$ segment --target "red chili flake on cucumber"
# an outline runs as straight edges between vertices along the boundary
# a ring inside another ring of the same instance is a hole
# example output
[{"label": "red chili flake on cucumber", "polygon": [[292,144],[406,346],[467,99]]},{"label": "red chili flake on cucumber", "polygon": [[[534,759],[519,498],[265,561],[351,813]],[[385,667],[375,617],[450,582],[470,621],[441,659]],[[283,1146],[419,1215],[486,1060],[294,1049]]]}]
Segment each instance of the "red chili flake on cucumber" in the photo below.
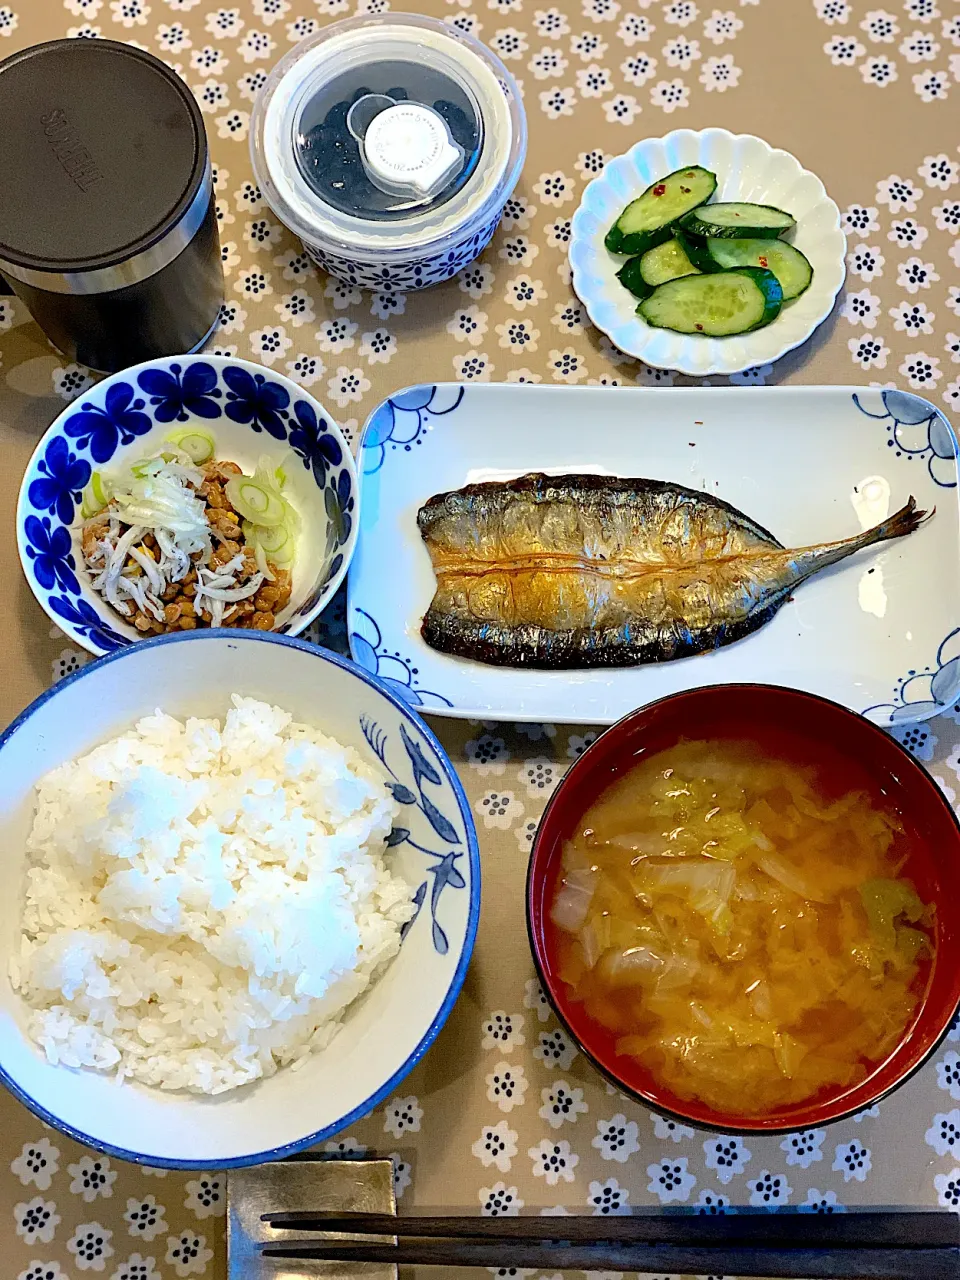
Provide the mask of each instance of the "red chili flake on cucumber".
[{"label": "red chili flake on cucumber", "polygon": [[658,183],[653,189],[652,195],[660,197],[665,194],[667,189],[665,183]]}]

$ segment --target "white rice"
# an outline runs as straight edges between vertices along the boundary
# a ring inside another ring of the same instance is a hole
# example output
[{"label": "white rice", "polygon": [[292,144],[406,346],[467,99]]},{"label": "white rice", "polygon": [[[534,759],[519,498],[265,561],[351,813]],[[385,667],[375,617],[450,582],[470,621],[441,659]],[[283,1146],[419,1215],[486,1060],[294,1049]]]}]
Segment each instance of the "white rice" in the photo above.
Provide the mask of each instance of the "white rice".
[{"label": "white rice", "polygon": [[268,704],[235,696],[222,730],[217,720],[177,720],[158,711],[126,733],[50,773],[37,787],[37,812],[30,834],[20,953],[11,963],[11,980],[32,1008],[28,1029],[51,1063],[93,1068],[156,1087],[216,1094],[273,1074],[284,1064],[300,1065],[312,1051],[326,1047],[339,1029],[344,1012],[399,949],[401,927],[414,913],[410,886],[384,864],[385,839],[398,810],[381,777],[354,752]]}]

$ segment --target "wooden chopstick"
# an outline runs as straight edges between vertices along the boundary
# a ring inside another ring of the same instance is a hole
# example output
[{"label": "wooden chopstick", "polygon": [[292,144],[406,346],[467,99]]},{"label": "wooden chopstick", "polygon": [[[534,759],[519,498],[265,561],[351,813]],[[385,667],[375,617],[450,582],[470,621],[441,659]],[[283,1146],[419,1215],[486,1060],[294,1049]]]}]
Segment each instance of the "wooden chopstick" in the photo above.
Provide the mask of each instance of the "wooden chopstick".
[{"label": "wooden chopstick", "polygon": [[955,1248],[887,1248],[795,1249],[715,1246],[580,1244],[561,1245],[505,1240],[399,1240],[395,1244],[379,1242],[345,1243],[341,1241],[284,1242],[262,1247],[262,1256],[279,1259],[413,1265],[572,1270],[605,1270],[776,1278],[780,1280],[960,1280],[960,1252]]},{"label": "wooden chopstick", "polygon": [[407,1216],[360,1213],[277,1212],[262,1215],[262,1220],[274,1228],[312,1232],[429,1238],[540,1242],[564,1241],[594,1243],[599,1241],[635,1244],[704,1245],[748,1244],[754,1246],[830,1248],[927,1248],[960,1247],[960,1217],[947,1211],[870,1211],[836,1215],[803,1214],[786,1212],[706,1216],[686,1214],[641,1213],[609,1217],[581,1216],[535,1217]]}]

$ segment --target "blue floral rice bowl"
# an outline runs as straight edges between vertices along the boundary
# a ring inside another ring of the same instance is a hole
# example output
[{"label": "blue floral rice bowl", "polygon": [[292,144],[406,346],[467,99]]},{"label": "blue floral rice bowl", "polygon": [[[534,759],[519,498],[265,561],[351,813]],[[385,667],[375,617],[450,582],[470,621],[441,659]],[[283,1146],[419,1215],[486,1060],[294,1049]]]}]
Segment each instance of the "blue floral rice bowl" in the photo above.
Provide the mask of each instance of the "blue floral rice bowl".
[{"label": "blue floral rice bowl", "polygon": [[71,639],[95,655],[104,655],[142,637],[94,591],[80,552],[81,500],[94,472],[122,471],[141,459],[159,453],[168,434],[186,422],[210,434],[216,442],[215,458],[235,462],[250,475],[263,455],[285,470],[285,492],[300,518],[290,604],[279,617],[276,631],[296,636],[323,610],[344,578],[357,540],[359,489],[349,446],[323,405],[293,381],[259,365],[239,359],[200,354],[159,358],[104,379],[65,409],[42,438],[25,471],[17,506],[17,539],[22,567],[33,593],[48,615]]},{"label": "blue floral rice bowl", "polygon": [[278,1159],[327,1139],[387,1100],[432,1044],[459,996],[474,943],[480,911],[480,863],[472,813],[455,770],[430,729],[403,699],[358,666],[311,643],[259,631],[202,629],[146,639],[84,666],[41,695],[0,737],[0,831],[8,885],[21,886],[28,858],[27,841],[37,808],[35,785],[52,770],[125,733],[158,707],[176,718],[211,717],[223,721],[235,693],[282,708],[357,756],[379,777],[398,807],[383,858],[393,874],[407,883],[415,913],[403,929],[400,950],[346,1011],[338,1034],[302,1062],[214,1097],[177,1089],[159,1089],[129,1078],[119,1085],[115,1074],[51,1063],[29,1034],[29,1007],[10,981],[8,961],[20,935],[21,895],[12,891],[0,903],[0,933],[8,943],[0,958],[0,1082],[44,1121],[79,1141],[120,1158],[158,1167],[220,1169]]}]

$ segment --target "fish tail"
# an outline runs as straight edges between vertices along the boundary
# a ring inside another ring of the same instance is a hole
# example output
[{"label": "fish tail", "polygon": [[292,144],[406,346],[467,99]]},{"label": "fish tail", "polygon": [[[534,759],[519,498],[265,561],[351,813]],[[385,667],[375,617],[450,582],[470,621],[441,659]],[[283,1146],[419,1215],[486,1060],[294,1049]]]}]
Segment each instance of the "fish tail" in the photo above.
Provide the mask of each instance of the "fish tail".
[{"label": "fish tail", "polygon": [[935,507],[929,512],[918,509],[915,498],[911,495],[904,507],[872,529],[865,531],[861,536],[863,546],[903,536],[912,533],[935,514]]},{"label": "fish tail", "polygon": [[875,526],[847,539],[834,543],[827,543],[794,552],[798,573],[798,580],[802,580],[821,570],[863,549],[881,542],[909,535],[935,514],[935,508],[928,512],[918,509],[915,498],[911,495],[902,508]]}]

